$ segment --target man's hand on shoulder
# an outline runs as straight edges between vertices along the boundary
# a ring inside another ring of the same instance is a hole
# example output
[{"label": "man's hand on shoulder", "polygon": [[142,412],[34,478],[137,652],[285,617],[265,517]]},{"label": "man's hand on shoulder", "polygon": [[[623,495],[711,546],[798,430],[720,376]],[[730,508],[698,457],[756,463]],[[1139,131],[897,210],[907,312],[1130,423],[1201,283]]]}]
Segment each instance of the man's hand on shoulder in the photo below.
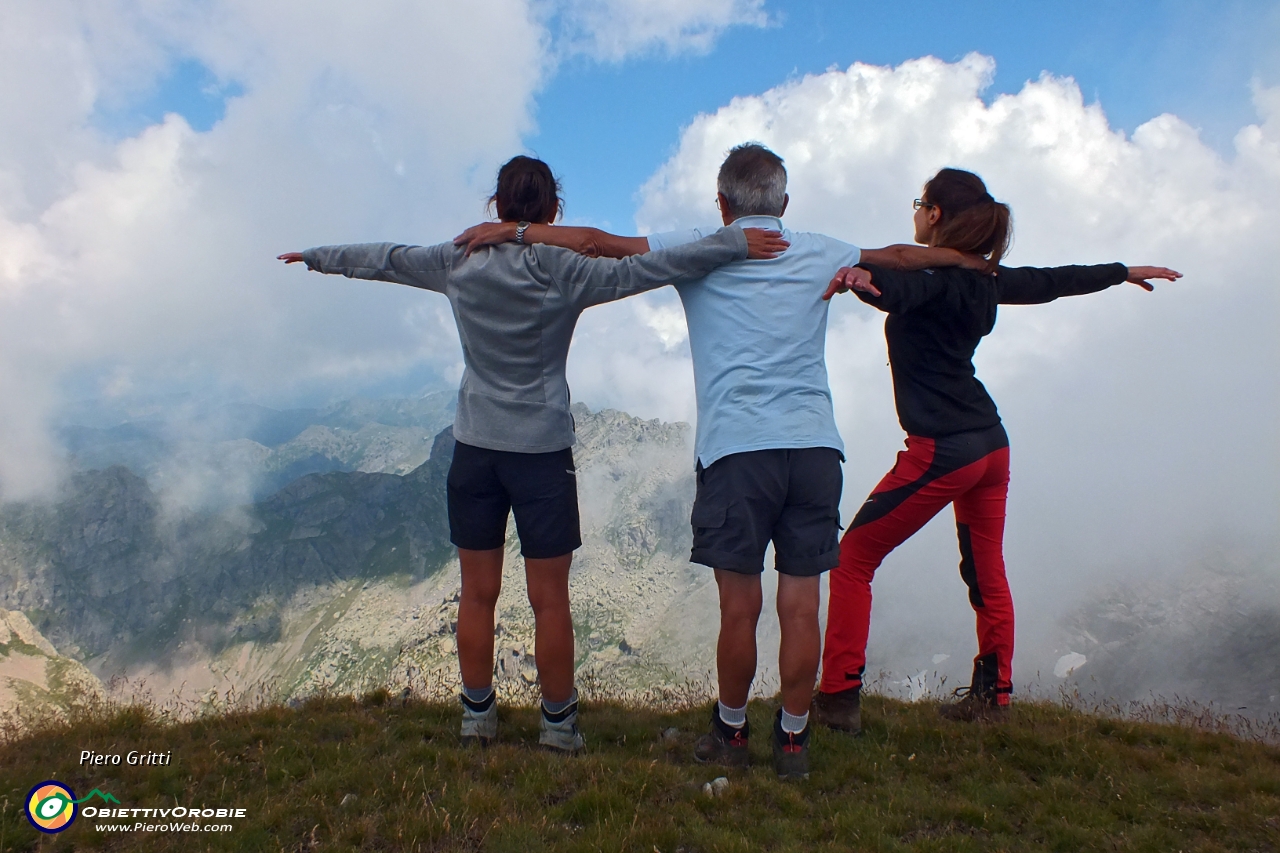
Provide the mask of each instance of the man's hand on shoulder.
[{"label": "man's hand on shoulder", "polygon": [[751,227],[743,229],[748,245],[748,259],[772,259],[777,257],[788,249],[790,244],[779,231]]}]

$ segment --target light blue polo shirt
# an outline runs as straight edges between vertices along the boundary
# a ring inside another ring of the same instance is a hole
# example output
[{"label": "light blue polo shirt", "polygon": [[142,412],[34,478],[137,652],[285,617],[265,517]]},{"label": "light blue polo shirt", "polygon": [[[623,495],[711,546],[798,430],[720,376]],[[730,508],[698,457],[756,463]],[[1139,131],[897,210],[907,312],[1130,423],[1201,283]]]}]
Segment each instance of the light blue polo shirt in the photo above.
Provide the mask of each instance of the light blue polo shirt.
[{"label": "light blue polo shirt", "polygon": [[[757,450],[827,447],[843,452],[844,447],[836,426],[825,364],[825,345],[828,305],[821,297],[837,269],[859,263],[859,248],[821,234],[788,231],[777,217],[750,216],[737,219],[736,225],[781,230],[791,247],[776,259],[736,261],[723,266],[701,279],[676,285],[685,310],[693,365],[698,414],[695,445],[697,460],[705,467],[730,454]],[[651,251],[696,241],[718,229],[710,228],[667,232],[647,237]]]}]

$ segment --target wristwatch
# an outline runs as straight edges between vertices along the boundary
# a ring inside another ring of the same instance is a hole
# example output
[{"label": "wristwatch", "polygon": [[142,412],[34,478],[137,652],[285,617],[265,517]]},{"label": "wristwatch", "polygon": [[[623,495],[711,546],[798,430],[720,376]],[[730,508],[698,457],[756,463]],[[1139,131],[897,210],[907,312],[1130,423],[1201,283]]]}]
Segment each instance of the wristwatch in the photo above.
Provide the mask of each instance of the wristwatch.
[{"label": "wristwatch", "polygon": [[520,221],[517,226],[515,242],[519,244],[524,244],[524,234],[531,223],[528,221]]}]

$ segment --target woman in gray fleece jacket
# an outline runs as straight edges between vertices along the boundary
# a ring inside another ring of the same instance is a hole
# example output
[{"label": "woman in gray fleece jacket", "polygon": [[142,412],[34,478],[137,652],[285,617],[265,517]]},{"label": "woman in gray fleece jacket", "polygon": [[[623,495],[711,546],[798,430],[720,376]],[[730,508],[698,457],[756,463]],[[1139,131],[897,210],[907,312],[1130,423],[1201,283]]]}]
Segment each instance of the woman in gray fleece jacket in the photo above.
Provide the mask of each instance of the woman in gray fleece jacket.
[{"label": "woman in gray fleece jacket", "polygon": [[469,742],[488,743],[498,732],[492,683],[495,609],[500,589],[507,517],[513,511],[526,567],[527,592],[535,615],[535,655],[543,696],[540,744],[573,753],[584,746],[577,727],[577,699],[573,684],[574,638],[569,606],[568,577],[573,552],[581,543],[572,447],[575,440],[565,368],[575,324],[584,309],[683,280],[700,278],[721,265],[746,258],[772,258],[787,247],[778,232],[727,227],[699,242],[619,260],[585,257],[569,249],[523,243],[524,230],[554,221],[560,213],[559,184],[543,161],[518,156],[502,166],[492,201],[501,220],[517,223],[518,242],[470,252],[451,243],[422,247],[386,243],[327,246],[278,256],[287,263],[302,261],[313,271],[406,284],[444,294],[450,301],[461,340],[465,365],[454,428],[456,447],[447,482],[451,541],[458,547],[462,580],[457,630],[463,708],[462,737]]}]

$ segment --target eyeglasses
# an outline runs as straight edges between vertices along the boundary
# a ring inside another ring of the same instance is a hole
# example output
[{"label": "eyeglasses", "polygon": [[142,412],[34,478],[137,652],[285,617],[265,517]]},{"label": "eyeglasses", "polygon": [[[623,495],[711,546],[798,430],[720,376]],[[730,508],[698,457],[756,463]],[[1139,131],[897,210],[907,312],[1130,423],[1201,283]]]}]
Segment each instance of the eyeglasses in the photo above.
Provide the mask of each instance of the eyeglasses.
[{"label": "eyeglasses", "polygon": [[928,208],[935,208],[938,206],[918,198],[913,201],[913,209],[918,210],[923,207]]}]

